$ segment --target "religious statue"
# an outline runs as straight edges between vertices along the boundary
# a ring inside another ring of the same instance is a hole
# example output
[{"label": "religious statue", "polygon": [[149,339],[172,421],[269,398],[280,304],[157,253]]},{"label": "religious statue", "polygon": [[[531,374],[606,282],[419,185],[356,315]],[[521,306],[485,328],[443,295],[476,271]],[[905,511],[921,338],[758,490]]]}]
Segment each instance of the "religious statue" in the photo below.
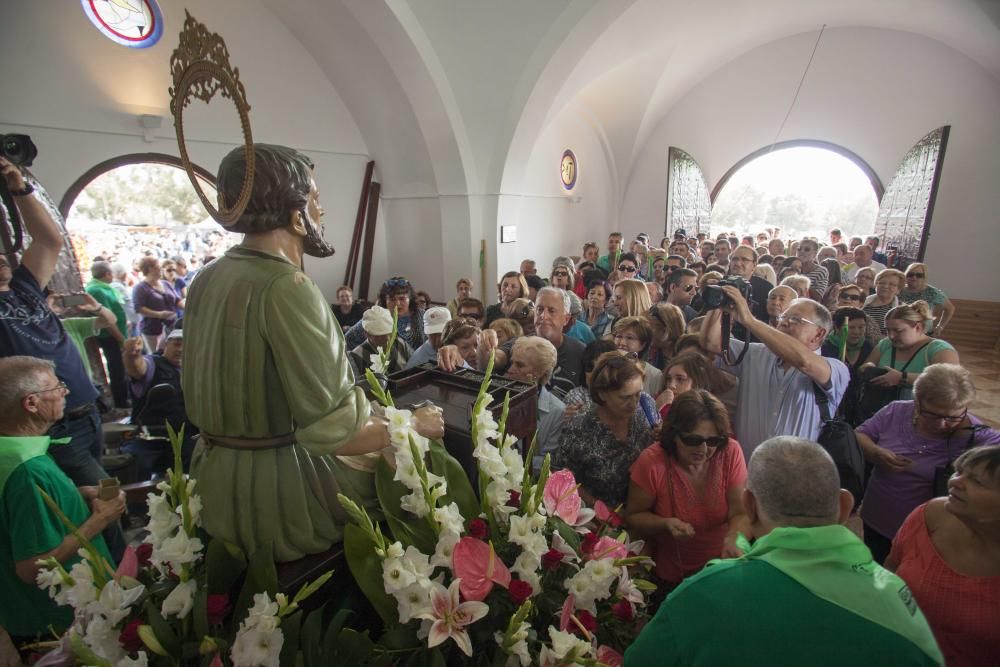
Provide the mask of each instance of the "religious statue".
[{"label": "religious statue", "polygon": [[[284,562],[326,550],[341,539],[345,515],[336,495],[341,492],[365,507],[377,505],[373,472],[380,451],[390,443],[385,421],[372,415],[363,391],[355,385],[341,330],[320,290],[302,270],[302,256],[327,257],[334,251],[322,238],[321,208],[310,159],[291,148],[253,143],[253,169],[247,169],[247,153],[242,146],[224,157],[218,172],[219,204],[225,210],[238,199],[247,172],[252,170],[252,192],[245,210],[227,230],[246,234],[243,241],[201,271],[189,288],[184,326],[185,354],[182,382],[187,414],[202,431],[191,465],[203,503],[203,524],[211,536],[233,543],[248,553],[272,542],[276,561]],[[441,438],[445,426],[438,408],[422,408],[413,416],[417,430],[426,437]]]}]

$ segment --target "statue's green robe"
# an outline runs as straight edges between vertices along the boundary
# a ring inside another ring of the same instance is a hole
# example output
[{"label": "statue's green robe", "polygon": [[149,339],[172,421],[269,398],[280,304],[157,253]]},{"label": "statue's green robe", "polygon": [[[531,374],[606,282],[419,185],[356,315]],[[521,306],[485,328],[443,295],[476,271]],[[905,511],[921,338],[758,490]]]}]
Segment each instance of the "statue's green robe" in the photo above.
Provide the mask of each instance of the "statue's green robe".
[{"label": "statue's green robe", "polygon": [[[212,537],[233,543],[249,554],[264,543],[273,542],[275,559],[281,563],[326,550],[341,539],[346,516],[335,495],[342,492],[364,506],[375,505],[373,457],[337,457],[336,452],[368,420],[370,407],[362,391],[355,387],[341,330],[318,287],[300,269],[284,259],[237,245],[200,272],[189,288],[184,321],[183,389],[188,417],[201,428],[203,437],[193,457],[192,472],[203,501],[203,526]],[[253,439],[269,438],[294,433],[295,444],[270,449],[238,450],[212,444],[211,436]]]}]

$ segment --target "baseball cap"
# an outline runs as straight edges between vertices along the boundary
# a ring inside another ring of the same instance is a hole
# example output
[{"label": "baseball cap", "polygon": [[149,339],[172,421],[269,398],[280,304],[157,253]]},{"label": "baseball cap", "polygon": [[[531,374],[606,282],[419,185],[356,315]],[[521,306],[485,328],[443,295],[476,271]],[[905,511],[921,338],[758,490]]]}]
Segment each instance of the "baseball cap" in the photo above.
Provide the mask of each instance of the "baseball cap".
[{"label": "baseball cap", "polygon": [[447,308],[439,306],[434,306],[426,310],[423,315],[424,330],[425,334],[434,334],[441,333],[451,318],[451,313]]},{"label": "baseball cap", "polygon": [[172,330],[168,335],[166,340],[183,339],[183,330],[179,328]]},{"label": "baseball cap", "polygon": [[362,319],[362,328],[369,334],[377,336],[391,334],[393,326],[393,319],[391,313],[385,308],[377,305],[364,312]]}]

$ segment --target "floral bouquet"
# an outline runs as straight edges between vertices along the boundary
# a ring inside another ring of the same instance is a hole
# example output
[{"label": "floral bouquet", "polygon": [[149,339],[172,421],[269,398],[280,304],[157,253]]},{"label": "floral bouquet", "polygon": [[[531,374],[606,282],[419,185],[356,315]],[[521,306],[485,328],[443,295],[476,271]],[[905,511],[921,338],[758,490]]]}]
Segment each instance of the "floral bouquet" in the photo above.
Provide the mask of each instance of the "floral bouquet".
[{"label": "floral bouquet", "polygon": [[629,541],[619,516],[599,502],[594,509],[585,508],[570,470],[551,473],[547,456],[537,479],[533,479],[513,436],[505,432],[510,397],[505,397],[499,424],[487,408],[493,397],[488,392],[493,364],[491,360],[473,409],[472,435],[479,476],[478,498],[464,472],[439,443],[426,440],[411,428],[410,412],[392,407],[391,396],[377,396],[386,408],[396,470],[381,460],[376,471],[376,487],[391,537],[348,497],[339,498],[356,523],[345,528],[345,549],[352,574],[388,628],[379,645],[390,648],[402,662],[443,664],[448,656],[483,665],[616,665],[646,620],[645,595],[656,587],[638,574],[639,568],[649,568],[650,560],[639,555],[643,543]]},{"label": "floral bouquet", "polygon": [[[38,584],[59,604],[69,604],[74,610],[73,624],[40,664],[79,664],[113,667],[136,665],[168,665],[237,666],[295,664],[300,647],[314,659],[324,638],[318,621],[303,623],[300,604],[328,580],[332,572],[303,587],[291,600],[279,593],[271,549],[260,549],[248,562],[236,547],[208,539],[201,529],[201,499],[195,492],[196,480],[180,472],[183,431],[176,433],[166,424],[174,454],[174,468],[147,498],[149,513],[148,536],[138,549],[129,548],[117,570],[111,567],[46,494],[39,489],[49,507],[79,540],[81,559],[67,571],[54,557],[39,562]],[[338,626],[327,629],[330,647],[353,632]],[[229,595],[239,578],[246,575],[241,593],[234,600]]]}]

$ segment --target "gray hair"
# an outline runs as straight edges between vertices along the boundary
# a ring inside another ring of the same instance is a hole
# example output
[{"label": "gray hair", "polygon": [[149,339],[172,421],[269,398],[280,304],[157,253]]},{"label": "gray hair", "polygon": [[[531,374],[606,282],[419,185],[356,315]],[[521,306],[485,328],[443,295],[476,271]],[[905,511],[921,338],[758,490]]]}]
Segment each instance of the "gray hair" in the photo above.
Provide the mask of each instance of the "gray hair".
[{"label": "gray hair", "polygon": [[554,269],[559,266],[567,267],[571,273],[575,272],[576,268],[575,264],[571,258],[566,256],[559,256],[554,259],[552,264],[552,268]]},{"label": "gray hair", "polygon": [[121,276],[122,277],[126,276],[127,274],[125,267],[122,263],[116,262],[111,264],[111,269],[113,277],[116,279]]},{"label": "gray hair", "polygon": [[537,305],[539,301],[544,294],[552,294],[558,296],[562,301],[564,309],[564,313],[568,315],[571,311],[571,301],[567,292],[562,289],[550,286],[546,286],[538,290],[535,303]]},{"label": "gray hair", "polygon": [[94,279],[102,279],[105,275],[112,274],[113,278],[113,272],[110,264],[105,261],[97,261],[92,264],[91,269],[91,274]]},{"label": "gray hair", "polygon": [[976,399],[976,390],[969,370],[957,364],[939,363],[927,366],[914,383],[913,391],[915,400],[923,404],[930,403],[937,407],[958,409],[969,405]]},{"label": "gray hair", "polygon": [[796,526],[803,527],[835,524],[839,513],[840,478],[836,466],[828,453],[817,443],[796,436],[777,436],[764,441],[752,453],[748,467],[747,487],[753,494],[764,515],[779,526]]},{"label": "gray hair", "polygon": [[54,372],[55,366],[54,362],[29,356],[12,356],[0,359],[0,414],[9,417],[20,416],[21,411],[20,404],[24,397],[30,394],[44,389],[42,375],[47,371]]},{"label": "gray hair", "polygon": [[537,336],[523,336],[516,339],[511,351],[512,355],[520,351],[526,353],[532,358],[532,362],[539,374],[538,380],[540,386],[547,384],[557,362],[557,352],[553,344],[547,339]]},{"label": "gray hair", "polygon": [[790,302],[789,307],[802,303],[808,304],[812,308],[813,314],[813,319],[815,324],[829,333],[833,330],[833,322],[831,313],[827,308],[815,300],[807,298],[797,298]]}]

